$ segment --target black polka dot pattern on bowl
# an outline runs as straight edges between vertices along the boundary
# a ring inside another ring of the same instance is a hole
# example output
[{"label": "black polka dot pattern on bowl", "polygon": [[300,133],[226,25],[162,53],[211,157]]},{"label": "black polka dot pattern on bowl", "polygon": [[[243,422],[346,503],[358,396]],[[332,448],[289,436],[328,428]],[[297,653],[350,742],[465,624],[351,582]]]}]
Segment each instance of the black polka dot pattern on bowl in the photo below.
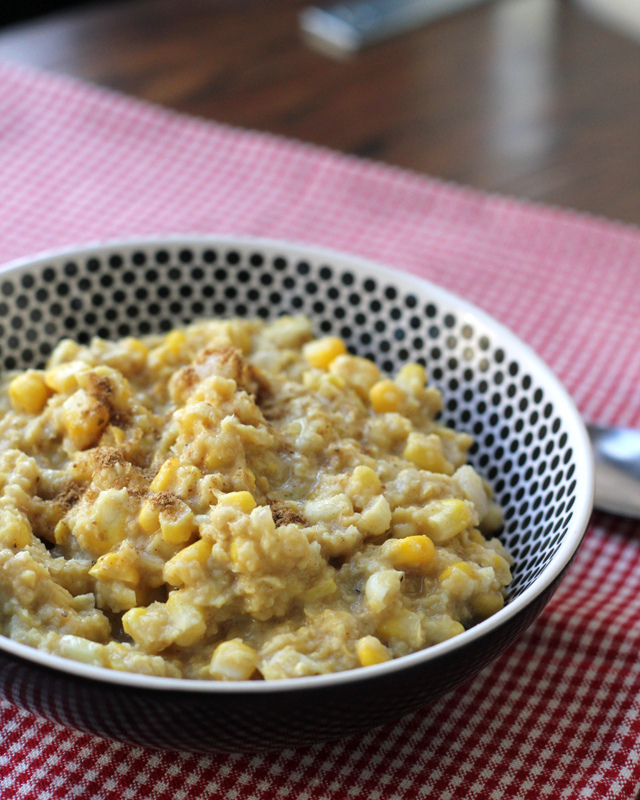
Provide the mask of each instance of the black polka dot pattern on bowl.
[{"label": "black polka dot pattern on bowl", "polygon": [[515,598],[533,583],[557,551],[571,521],[576,496],[575,461],[566,429],[552,402],[523,365],[464,316],[417,291],[408,291],[387,278],[337,267],[331,260],[295,257],[285,251],[274,254],[273,248],[208,246],[197,247],[147,245],[101,252],[79,259],[53,259],[41,268],[10,271],[0,279],[0,363],[5,370],[43,366],[59,338],[69,337],[86,344],[92,336],[116,338],[162,332],[202,317],[261,317],[267,319],[296,312],[312,317],[317,333],[341,336],[351,351],[374,360],[383,371],[393,374],[403,363],[416,361],[426,366],[432,382],[442,390],[444,399],[443,422],[459,430],[466,430],[475,437],[469,460],[493,486],[506,518],[500,537],[515,559],[514,578],[508,597]]}]

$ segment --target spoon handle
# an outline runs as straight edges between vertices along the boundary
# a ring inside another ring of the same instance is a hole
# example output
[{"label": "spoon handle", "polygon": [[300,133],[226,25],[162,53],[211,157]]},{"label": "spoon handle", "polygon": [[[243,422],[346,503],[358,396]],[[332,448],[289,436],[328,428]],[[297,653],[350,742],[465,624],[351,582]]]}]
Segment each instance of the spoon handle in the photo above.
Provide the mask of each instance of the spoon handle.
[{"label": "spoon handle", "polygon": [[631,429],[593,425],[587,425],[594,454],[596,478],[595,485],[595,507],[606,512],[640,519],[640,431]]}]

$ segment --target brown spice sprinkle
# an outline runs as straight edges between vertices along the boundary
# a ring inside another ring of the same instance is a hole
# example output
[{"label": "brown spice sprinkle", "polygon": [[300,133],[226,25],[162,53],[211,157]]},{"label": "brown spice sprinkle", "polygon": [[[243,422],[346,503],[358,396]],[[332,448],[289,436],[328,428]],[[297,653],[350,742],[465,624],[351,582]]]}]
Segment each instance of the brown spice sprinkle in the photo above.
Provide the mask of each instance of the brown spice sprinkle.
[{"label": "brown spice sprinkle", "polygon": [[164,509],[172,507],[178,498],[174,493],[167,491],[161,491],[161,492],[150,494],[149,498],[152,503],[160,508]]},{"label": "brown spice sprinkle", "polygon": [[105,408],[108,415],[108,420],[111,424],[121,428],[127,428],[131,423],[131,416],[129,412],[121,410],[115,407],[114,400],[114,389],[112,384],[108,377],[91,374],[89,377],[89,394],[99,401]]},{"label": "brown spice sprinkle", "polygon": [[287,503],[283,501],[276,500],[274,501],[269,501],[269,503],[276,528],[290,524],[306,525],[307,521],[299,512]]},{"label": "brown spice sprinkle", "polygon": [[188,393],[196,386],[199,381],[199,378],[196,371],[191,365],[180,370],[179,371],[174,379],[179,390],[183,392]]},{"label": "brown spice sprinkle", "polygon": [[53,498],[53,502],[65,513],[69,511],[79,500],[82,496],[86,488],[74,481],[70,481],[65,487],[62,492]]},{"label": "brown spice sprinkle", "polygon": [[254,396],[260,388],[256,369],[243,358],[241,351],[231,346],[206,348],[199,354],[194,363],[198,365],[212,361],[215,366],[216,373],[223,377],[233,379],[238,387]]},{"label": "brown spice sprinkle", "polygon": [[114,482],[118,484],[120,488],[126,488],[131,496],[142,497],[147,493],[148,486],[155,476],[155,471],[148,470],[140,467],[130,461],[125,452],[118,448],[104,446],[94,448],[86,452],[87,461],[85,462],[93,474],[106,470],[111,472]]},{"label": "brown spice sprinkle", "polygon": [[119,464],[127,463],[125,458],[121,451],[116,448],[108,447],[101,447],[93,450],[93,459],[96,469],[106,469],[111,468]]}]

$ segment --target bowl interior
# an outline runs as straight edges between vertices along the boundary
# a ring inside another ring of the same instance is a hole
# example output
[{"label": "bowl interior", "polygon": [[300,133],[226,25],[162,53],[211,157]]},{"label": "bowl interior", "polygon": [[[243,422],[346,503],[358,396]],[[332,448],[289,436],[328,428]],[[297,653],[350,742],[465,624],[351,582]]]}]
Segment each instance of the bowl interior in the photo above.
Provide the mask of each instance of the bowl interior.
[{"label": "bowl interior", "polygon": [[0,364],[6,369],[41,367],[59,339],[68,336],[86,344],[94,334],[108,339],[160,332],[206,316],[273,318],[289,312],[310,315],[318,333],[343,336],[352,352],[373,359],[384,372],[393,373],[405,362],[418,361],[427,367],[432,382],[442,390],[445,404],[442,417],[446,424],[474,435],[470,461],[491,483],[505,514],[505,527],[500,537],[515,559],[514,578],[509,591],[509,601],[525,592],[555,557],[578,509],[584,506],[584,489],[578,485],[575,443],[562,392],[532,360],[529,351],[481,314],[428,284],[338,256],[260,242],[204,241],[148,242],[99,247],[53,257],[9,270],[0,275]]}]

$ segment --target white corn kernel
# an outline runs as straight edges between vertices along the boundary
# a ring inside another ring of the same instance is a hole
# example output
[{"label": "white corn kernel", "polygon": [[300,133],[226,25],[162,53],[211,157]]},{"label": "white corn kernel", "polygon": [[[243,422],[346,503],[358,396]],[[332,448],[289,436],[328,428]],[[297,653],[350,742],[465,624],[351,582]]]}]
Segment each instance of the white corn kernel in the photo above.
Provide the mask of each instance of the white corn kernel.
[{"label": "white corn kernel", "polygon": [[358,393],[362,400],[367,401],[369,397],[369,392],[372,386],[380,380],[381,374],[377,366],[369,360],[359,357],[348,355],[339,355],[330,363],[329,370],[331,374],[340,376],[352,388]]},{"label": "white corn kernel", "polygon": [[466,498],[473,503],[480,520],[486,515],[488,508],[488,499],[484,487],[482,479],[470,465],[464,465],[455,472],[453,478]]},{"label": "white corn kernel", "polygon": [[369,503],[364,509],[355,523],[359,530],[366,536],[379,536],[383,534],[388,530],[391,523],[391,512],[389,504],[385,497],[380,495]]},{"label": "white corn kernel", "polygon": [[170,593],[166,603],[166,608],[169,614],[171,622],[175,627],[174,642],[181,647],[191,647],[204,637],[206,630],[206,624],[202,612],[189,600],[183,597],[181,589]]},{"label": "white corn kernel", "polygon": [[375,613],[379,613],[389,606],[393,600],[397,597],[400,592],[401,587],[402,573],[392,569],[378,571],[370,576],[367,581],[365,587],[365,596],[370,607]]},{"label": "white corn kernel", "polygon": [[424,508],[427,533],[434,543],[439,544],[450,540],[473,524],[473,520],[468,503],[458,499],[445,499],[430,503]]}]

